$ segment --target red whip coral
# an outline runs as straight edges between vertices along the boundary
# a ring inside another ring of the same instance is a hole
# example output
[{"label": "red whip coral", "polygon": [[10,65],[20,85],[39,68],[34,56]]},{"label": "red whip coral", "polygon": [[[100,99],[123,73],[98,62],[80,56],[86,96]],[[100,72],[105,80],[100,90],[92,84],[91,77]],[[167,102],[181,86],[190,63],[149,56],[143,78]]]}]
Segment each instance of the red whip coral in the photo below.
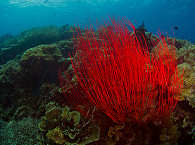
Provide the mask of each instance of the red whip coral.
[{"label": "red whip coral", "polygon": [[145,36],[141,39],[145,41],[140,41],[136,35],[134,26],[130,24],[133,29],[132,33],[126,26],[126,24],[112,22],[110,26],[101,28],[101,30],[96,32],[89,30],[83,33],[79,32],[76,38],[77,51],[72,63],[75,72],[78,80],[81,86],[87,93],[88,100],[99,109],[101,110],[115,122],[119,123],[127,121],[130,116],[140,120],[147,114],[168,114],[173,111],[177,103],[176,98],[180,91],[182,84],[182,82],[179,76],[176,66],[176,58],[175,54],[170,53],[170,49],[164,38],[154,41],[153,44],[157,44],[158,51],[154,53],[149,53],[149,46],[147,46],[147,42]]}]

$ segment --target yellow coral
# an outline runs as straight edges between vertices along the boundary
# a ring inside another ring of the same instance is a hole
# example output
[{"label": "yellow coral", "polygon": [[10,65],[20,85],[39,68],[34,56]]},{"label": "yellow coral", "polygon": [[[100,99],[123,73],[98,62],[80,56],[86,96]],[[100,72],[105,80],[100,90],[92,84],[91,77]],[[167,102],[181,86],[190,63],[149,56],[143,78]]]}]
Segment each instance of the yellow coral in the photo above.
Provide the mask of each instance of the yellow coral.
[{"label": "yellow coral", "polygon": [[181,96],[182,97],[178,100],[187,100],[192,107],[195,106],[195,74],[195,60],[194,62],[195,56],[195,45],[192,45],[191,47],[187,49],[183,49],[181,54],[180,55],[184,56],[184,63],[178,65],[177,67],[180,72],[183,72],[183,86]]},{"label": "yellow coral", "polygon": [[188,76],[190,77],[184,77],[183,83],[184,87],[183,85],[184,88],[189,88],[193,86],[194,84],[195,86],[195,73],[192,73]]},{"label": "yellow coral", "polygon": [[77,126],[80,122],[80,113],[77,111],[74,111],[70,112],[71,119],[73,120],[74,124],[74,126]]},{"label": "yellow coral", "polygon": [[60,116],[61,112],[61,109],[57,107],[52,108],[51,110],[47,111],[45,115],[47,119],[47,120],[51,120],[55,122],[59,121]]},{"label": "yellow coral", "polygon": [[187,101],[188,100],[190,105],[193,107],[195,107],[195,92],[194,94],[191,88],[191,94],[187,97]]},{"label": "yellow coral", "polygon": [[178,67],[177,65],[178,71],[183,72],[184,72],[183,77],[189,77],[192,71],[192,68],[190,64],[186,63],[181,63],[183,64],[179,64]]},{"label": "yellow coral", "polygon": [[182,88],[182,95],[185,99],[186,98],[191,95],[191,89],[187,88],[186,90],[186,88]]},{"label": "yellow coral", "polygon": [[[39,126],[40,130],[45,132],[46,133],[46,137],[51,141],[57,144],[69,144],[69,140],[71,140],[76,144],[84,145],[99,140],[100,133],[100,129],[99,127],[92,124],[85,126],[81,124],[79,125],[80,121],[81,117],[79,112],[77,111],[70,111],[70,108],[67,106],[63,107],[56,106],[52,103],[51,102],[47,108],[48,111],[47,111],[44,117],[42,117],[42,121],[39,124]],[[82,127],[86,128],[81,131],[80,128],[76,128],[78,127],[77,124],[80,127]],[[78,141],[76,138],[76,142],[75,139],[77,136],[79,139]]]},{"label": "yellow coral", "polygon": [[40,124],[39,122],[39,127],[41,131],[46,131],[55,127],[59,124],[61,111],[61,108],[55,107],[52,108],[46,112],[45,116],[43,117],[42,118]]},{"label": "yellow coral", "polygon": [[61,117],[62,120],[67,120],[68,117],[69,119],[69,111],[70,111],[69,107],[65,106],[62,110]]},{"label": "yellow coral", "polygon": [[47,138],[51,140],[57,144],[64,144],[66,141],[62,131],[61,131],[59,127],[57,127],[53,129],[48,131],[47,135],[46,133]]},{"label": "yellow coral", "polygon": [[195,62],[193,68],[192,66],[194,73],[195,71]]}]

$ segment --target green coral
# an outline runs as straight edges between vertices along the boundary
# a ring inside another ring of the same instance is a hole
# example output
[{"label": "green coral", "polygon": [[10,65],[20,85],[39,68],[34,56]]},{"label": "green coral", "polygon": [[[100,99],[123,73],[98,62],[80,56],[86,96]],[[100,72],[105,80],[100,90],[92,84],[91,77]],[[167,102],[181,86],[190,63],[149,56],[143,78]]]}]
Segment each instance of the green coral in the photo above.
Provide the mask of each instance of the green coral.
[{"label": "green coral", "polygon": [[10,121],[7,123],[1,123],[2,121],[0,123],[1,124],[0,127],[0,144],[3,145],[41,145],[41,144],[38,139],[39,131],[38,126],[37,128],[38,122],[39,121],[32,118],[25,118],[19,121]]},{"label": "green coral", "polygon": [[66,107],[60,107],[56,105],[57,106],[49,107],[49,110],[46,110],[45,116],[43,116],[41,122],[39,123],[39,127],[46,139],[45,140],[47,143],[47,140],[52,142],[52,143],[68,145],[86,145],[93,142],[98,141],[100,136],[100,129],[98,126],[91,122],[83,119],[78,111],[71,111],[69,107],[65,106]]}]

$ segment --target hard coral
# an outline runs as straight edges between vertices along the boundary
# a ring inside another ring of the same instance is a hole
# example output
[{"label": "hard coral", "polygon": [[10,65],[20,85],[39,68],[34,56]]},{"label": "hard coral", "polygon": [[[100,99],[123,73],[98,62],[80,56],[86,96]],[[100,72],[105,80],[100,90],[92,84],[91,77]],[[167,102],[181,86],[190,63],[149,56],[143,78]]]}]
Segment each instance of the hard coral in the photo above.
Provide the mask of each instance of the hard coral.
[{"label": "hard coral", "polygon": [[47,27],[33,28],[20,33],[21,34],[11,37],[6,37],[9,39],[6,39],[0,43],[0,64],[3,64],[12,59],[19,54],[21,54],[28,49],[39,45],[42,44],[49,44],[54,43],[61,40],[69,40],[71,39],[73,34],[72,30],[73,29],[68,26],[58,27],[53,26],[49,26]]},{"label": "hard coral", "polygon": [[93,123],[89,121],[84,120],[81,116],[79,112],[75,111],[71,111],[69,107],[65,106],[63,108],[52,103],[49,103],[47,107],[48,108],[45,114],[46,115],[42,117],[42,121],[38,124],[40,129],[43,133],[43,137],[46,137],[44,143],[48,143],[49,142],[59,144],[71,144],[86,145],[95,141],[99,140],[100,132],[100,130],[98,126],[97,126]]},{"label": "hard coral", "polygon": [[53,141],[57,144],[64,144],[66,140],[65,139],[63,133],[59,127],[57,127],[53,129],[48,131],[47,135],[46,133],[47,138]]},{"label": "hard coral", "polygon": [[[98,33],[93,32],[92,30],[88,30],[85,34],[78,33],[76,44],[77,52],[72,63],[78,80],[83,89],[86,91],[88,100],[99,109],[101,110],[115,122],[119,123],[127,121],[129,117],[134,117],[138,120],[142,120],[147,114],[168,114],[173,110],[177,103],[176,97],[180,92],[182,84],[182,80],[180,80],[176,66],[176,60],[175,53],[172,55],[165,38],[161,38],[158,46],[158,50],[157,54],[149,53],[149,49],[145,42],[140,42],[136,36],[127,28],[125,24],[112,21],[110,29],[102,29],[102,31]],[[134,26],[130,24],[134,30],[135,30]],[[142,48],[144,44],[146,47]]]},{"label": "hard coral", "polygon": [[183,86],[181,96],[181,100],[187,100],[192,107],[195,107],[195,60],[195,45],[191,45],[191,47],[187,48],[182,48],[179,50],[178,51],[178,56],[179,58],[183,57],[183,63],[182,63],[177,66],[179,71],[183,71]]},{"label": "hard coral", "polygon": [[1,126],[0,131],[0,144],[3,145],[17,145],[15,144],[22,145],[30,145],[34,144],[39,145],[41,144],[37,138],[39,134],[39,130],[37,126],[38,126],[38,121],[34,119],[30,118],[25,118],[19,121],[11,121],[3,126]]}]

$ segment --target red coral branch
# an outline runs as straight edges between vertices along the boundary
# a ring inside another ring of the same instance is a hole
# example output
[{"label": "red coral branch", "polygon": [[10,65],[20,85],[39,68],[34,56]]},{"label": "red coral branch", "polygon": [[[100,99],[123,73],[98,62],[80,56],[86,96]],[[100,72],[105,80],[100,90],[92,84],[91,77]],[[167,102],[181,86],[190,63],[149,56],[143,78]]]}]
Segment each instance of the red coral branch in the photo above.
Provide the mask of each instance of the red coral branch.
[{"label": "red coral branch", "polygon": [[[87,99],[99,109],[101,110],[115,122],[126,122],[130,116],[134,116],[137,119],[143,119],[144,116],[148,114],[168,114],[173,111],[177,103],[176,96],[180,92],[182,84],[179,77],[176,66],[176,55],[170,53],[170,49],[164,38],[162,38],[157,46],[158,50],[156,53],[150,53],[144,36],[143,41],[139,41],[138,37],[135,34],[135,28],[132,33],[123,23],[118,24],[113,21],[110,27],[103,27],[100,31],[96,32],[89,30],[84,33],[78,33],[77,40],[77,51],[72,64],[78,80],[81,86],[88,94]],[[157,45],[157,40],[153,42]],[[141,42],[145,42],[142,45]]]}]

